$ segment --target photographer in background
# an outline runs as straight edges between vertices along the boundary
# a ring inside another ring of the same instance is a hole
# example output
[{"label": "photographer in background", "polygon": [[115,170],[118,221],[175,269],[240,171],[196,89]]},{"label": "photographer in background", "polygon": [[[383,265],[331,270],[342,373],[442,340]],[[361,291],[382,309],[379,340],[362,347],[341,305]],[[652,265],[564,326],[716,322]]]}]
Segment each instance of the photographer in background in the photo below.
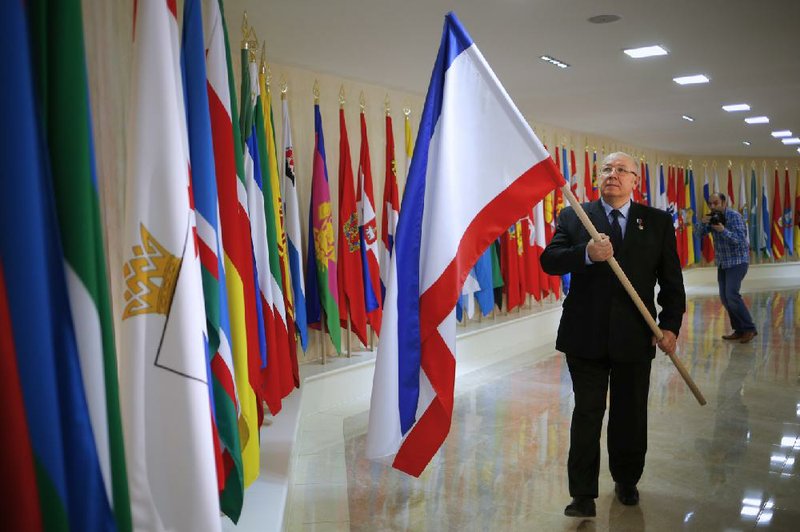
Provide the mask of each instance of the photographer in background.
[{"label": "photographer in background", "polygon": [[746,225],[740,213],[735,210],[727,208],[727,199],[724,193],[713,193],[707,201],[712,213],[703,217],[697,228],[701,238],[711,232],[714,245],[715,259],[718,269],[717,273],[720,299],[728,314],[734,332],[721,336],[726,340],[735,340],[741,343],[748,343],[758,334],[750,314],[740,294],[741,283],[747,272],[749,263],[749,242]]}]

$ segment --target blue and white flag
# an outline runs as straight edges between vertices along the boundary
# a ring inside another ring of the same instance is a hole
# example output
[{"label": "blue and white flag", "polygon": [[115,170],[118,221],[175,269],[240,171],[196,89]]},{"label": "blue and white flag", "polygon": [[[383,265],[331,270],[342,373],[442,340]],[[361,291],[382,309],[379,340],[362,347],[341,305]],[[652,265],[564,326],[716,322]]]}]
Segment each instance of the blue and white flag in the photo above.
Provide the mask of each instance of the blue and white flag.
[{"label": "blue and white flag", "polygon": [[663,162],[659,166],[659,173],[658,194],[656,200],[656,208],[666,211],[667,209],[667,191],[664,176]]},{"label": "blue and white flag", "polygon": [[488,248],[478,259],[473,269],[472,274],[478,282],[479,288],[474,294],[476,300],[484,317],[488,315],[492,312],[495,303],[492,270],[491,252]]},{"label": "blue and white flag", "polygon": [[761,210],[762,218],[760,226],[759,251],[763,251],[766,257],[772,257],[772,248],[770,231],[771,227],[771,220],[769,210],[769,203],[767,195],[767,177],[766,162],[763,167],[761,205]]},{"label": "blue and white flag", "polygon": [[367,442],[366,457],[391,463],[393,467],[418,477],[446,439],[451,423],[455,374],[455,307],[466,277],[482,253],[506,228],[527,214],[529,208],[556,187],[566,185],[554,163],[454,14],[446,15],[443,35],[429,86],[399,218],[374,377]]},{"label": "blue and white flag", "polygon": [[305,352],[308,346],[308,337],[306,313],[306,304],[302,258],[302,249],[300,215],[294,166],[293,142],[291,136],[291,126],[287,98],[282,93],[283,135],[283,154],[284,158],[283,193],[288,255],[294,300],[295,320],[295,327],[300,337],[302,347]]}]

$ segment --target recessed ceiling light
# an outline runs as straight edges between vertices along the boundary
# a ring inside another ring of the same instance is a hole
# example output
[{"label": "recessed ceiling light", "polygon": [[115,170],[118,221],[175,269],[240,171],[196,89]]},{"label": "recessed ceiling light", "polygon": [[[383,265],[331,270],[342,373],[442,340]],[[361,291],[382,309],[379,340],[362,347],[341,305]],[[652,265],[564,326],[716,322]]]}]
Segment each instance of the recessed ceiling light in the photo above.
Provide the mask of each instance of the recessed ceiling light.
[{"label": "recessed ceiling light", "polygon": [[782,139],[782,143],[786,145],[793,145],[800,144],[800,138],[798,137],[791,137],[793,138],[788,138]]},{"label": "recessed ceiling light", "polygon": [[692,84],[707,83],[711,80],[708,77],[702,74],[696,74],[698,75],[693,75],[673,78],[672,80],[681,85]]},{"label": "recessed ceiling light", "polygon": [[745,122],[749,124],[754,124],[769,123],[769,118],[765,116],[756,116],[758,117],[753,117],[745,118]]},{"label": "recessed ceiling light", "polygon": [[611,14],[612,15],[601,15],[593,16],[587,19],[590,22],[596,24],[603,24],[615,22],[620,20],[621,18],[620,16]]},{"label": "recessed ceiling light", "polygon": [[682,115],[682,118],[687,121],[692,122],[695,120],[693,117],[686,115]]},{"label": "recessed ceiling light", "polygon": [[747,104],[743,103],[741,104],[722,105],[722,109],[728,112],[748,111],[752,108]]},{"label": "recessed ceiling light", "polygon": [[746,146],[750,146],[752,144],[748,141],[743,141],[742,144]]},{"label": "recessed ceiling light", "polygon": [[560,68],[568,68],[570,65],[563,62],[550,56],[546,55],[543,55],[539,57],[541,59]]},{"label": "recessed ceiling light", "polygon": [[792,133],[790,130],[784,130],[780,131],[773,131],[770,135],[776,138],[791,137]]},{"label": "recessed ceiling light", "polygon": [[655,56],[667,55],[668,51],[659,45],[650,46],[628,49],[623,50],[624,53],[632,58],[643,58]]}]

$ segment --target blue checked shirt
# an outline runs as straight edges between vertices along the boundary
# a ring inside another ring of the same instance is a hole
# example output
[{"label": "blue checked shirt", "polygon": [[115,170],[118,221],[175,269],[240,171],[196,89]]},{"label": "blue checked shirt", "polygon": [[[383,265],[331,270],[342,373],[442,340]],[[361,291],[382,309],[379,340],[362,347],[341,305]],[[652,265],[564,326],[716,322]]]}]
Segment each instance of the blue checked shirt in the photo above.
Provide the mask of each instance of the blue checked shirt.
[{"label": "blue checked shirt", "polygon": [[747,228],[741,214],[734,210],[727,208],[725,212],[726,221],[724,230],[720,232],[715,231],[709,224],[698,223],[696,226],[701,238],[710,233],[714,242],[715,262],[719,268],[726,269],[737,265],[749,263],[749,241]]}]

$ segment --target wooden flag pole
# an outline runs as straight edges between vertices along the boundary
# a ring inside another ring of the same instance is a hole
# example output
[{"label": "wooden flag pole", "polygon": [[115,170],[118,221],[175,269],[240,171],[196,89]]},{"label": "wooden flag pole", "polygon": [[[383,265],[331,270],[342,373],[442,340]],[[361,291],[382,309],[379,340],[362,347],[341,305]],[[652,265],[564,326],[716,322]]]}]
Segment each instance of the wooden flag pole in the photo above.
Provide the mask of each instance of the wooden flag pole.
[{"label": "wooden flag pole", "polygon": [[[615,258],[613,256],[608,259],[608,263],[642,315],[655,336],[659,340],[663,339],[663,334],[656,323]],[[576,198],[570,189],[569,184],[565,184],[561,188],[564,195],[593,239],[597,242],[601,239],[600,235]],[[690,389],[700,405],[705,405],[707,402],[702,393],[674,352],[667,354]]]}]

